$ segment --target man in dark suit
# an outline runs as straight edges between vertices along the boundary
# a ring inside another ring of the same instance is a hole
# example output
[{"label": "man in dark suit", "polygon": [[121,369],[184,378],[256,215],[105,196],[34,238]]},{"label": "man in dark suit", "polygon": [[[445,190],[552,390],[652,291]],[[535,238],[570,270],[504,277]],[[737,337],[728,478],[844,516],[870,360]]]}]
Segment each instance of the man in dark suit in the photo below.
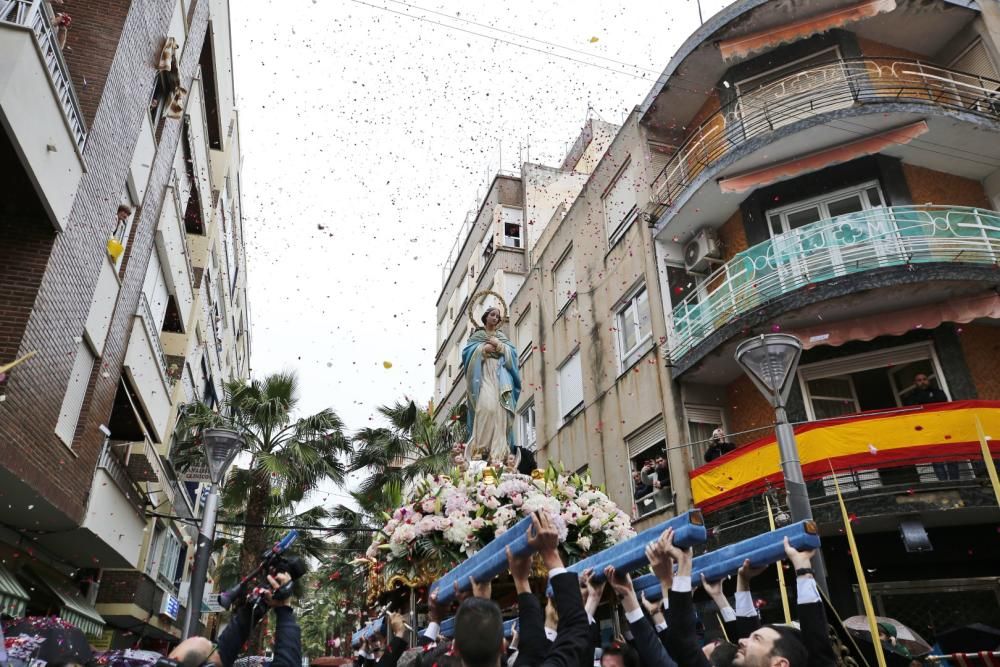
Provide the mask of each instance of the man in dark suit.
[{"label": "man in dark suit", "polygon": [[[543,655],[524,655],[524,664],[546,667],[579,667],[581,658],[590,648],[588,625],[576,574],[565,570],[558,551],[558,530],[545,512],[536,512],[532,518],[532,525],[527,532],[528,543],[538,552],[549,573],[549,580],[559,617],[556,639]],[[455,618],[455,649],[464,667],[499,667],[503,649],[503,623],[499,606],[494,601],[471,597],[461,604]],[[520,603],[524,593],[530,593],[531,556],[514,558],[508,549],[508,560]],[[524,618],[520,618],[520,654],[538,649],[525,643],[527,626]]]},{"label": "man in dark suit", "polygon": [[[930,380],[925,373],[917,373],[914,378],[914,389],[907,394],[903,404],[910,406],[947,402],[948,398],[941,389],[931,386]],[[960,476],[959,465],[955,462],[948,462],[944,463],[934,463],[933,468],[938,479],[942,481],[953,480],[958,480]]]}]

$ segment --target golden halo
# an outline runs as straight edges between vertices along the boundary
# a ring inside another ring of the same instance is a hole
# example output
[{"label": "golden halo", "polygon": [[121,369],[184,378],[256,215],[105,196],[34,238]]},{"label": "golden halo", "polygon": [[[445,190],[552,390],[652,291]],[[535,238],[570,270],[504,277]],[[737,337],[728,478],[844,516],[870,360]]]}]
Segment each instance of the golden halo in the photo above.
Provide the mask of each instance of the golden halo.
[{"label": "golden halo", "polygon": [[481,323],[477,322],[473,314],[473,307],[483,300],[478,298],[491,295],[497,298],[502,307],[501,322],[508,322],[507,314],[508,310],[507,304],[502,296],[494,291],[490,290],[478,292],[471,297],[467,309],[467,314],[474,327],[481,328]]}]

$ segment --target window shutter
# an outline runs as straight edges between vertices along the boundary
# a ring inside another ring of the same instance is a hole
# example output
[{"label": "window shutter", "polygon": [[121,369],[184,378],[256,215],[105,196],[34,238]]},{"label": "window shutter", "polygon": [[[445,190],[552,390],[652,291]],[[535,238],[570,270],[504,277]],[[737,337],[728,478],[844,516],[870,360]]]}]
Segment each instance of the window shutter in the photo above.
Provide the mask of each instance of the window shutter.
[{"label": "window shutter", "polygon": [[703,424],[711,424],[717,426],[722,426],[722,414],[721,409],[709,406],[702,406],[684,405],[684,411],[688,422]]},{"label": "window shutter", "polygon": [[833,359],[828,361],[805,365],[800,368],[799,373],[803,380],[807,381],[834,375],[843,375],[862,371],[882,366],[898,365],[920,360],[932,358],[932,349],[930,343],[918,343],[911,345],[891,348],[841,359]]},{"label": "window shutter", "polygon": [[951,68],[962,72],[995,80],[1000,78],[996,67],[990,58],[987,50],[981,40],[976,40],[976,42],[964,53],[952,63]]},{"label": "window shutter", "polygon": [[632,212],[638,205],[637,188],[630,157],[620,170],[614,182],[605,193],[603,200],[606,218],[606,227],[609,238],[613,237],[614,233],[620,228]]},{"label": "window shutter", "polygon": [[660,415],[653,422],[641,429],[633,435],[626,438],[630,458],[635,457],[647,449],[666,439],[665,436],[665,423]]},{"label": "window shutter", "polygon": [[72,445],[74,436],[95,359],[86,342],[82,341],[78,345],[75,360],[63,400],[59,418],[56,425],[55,432],[66,445]]},{"label": "window shutter", "polygon": [[560,418],[565,417],[569,412],[583,401],[582,373],[580,355],[577,350],[558,371],[559,383],[559,398]]}]

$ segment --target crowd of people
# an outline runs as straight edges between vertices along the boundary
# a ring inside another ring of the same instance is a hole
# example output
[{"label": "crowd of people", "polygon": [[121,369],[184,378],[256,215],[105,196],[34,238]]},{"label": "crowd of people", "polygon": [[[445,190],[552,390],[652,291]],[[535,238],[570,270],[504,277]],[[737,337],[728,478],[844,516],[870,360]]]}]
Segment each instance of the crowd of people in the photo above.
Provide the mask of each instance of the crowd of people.
[{"label": "crowd of people", "polygon": [[[450,605],[438,605],[435,596],[431,597],[428,627],[420,634],[418,648],[407,649],[407,627],[401,614],[389,614],[385,636],[364,642],[355,655],[355,667],[585,667],[630,667],[645,666],[684,667],[833,667],[837,660],[828,637],[826,613],[810,565],[813,551],[798,551],[786,543],[785,551],[797,578],[799,626],[762,624],[749,589],[749,579],[757,573],[746,561],[738,574],[734,608],[723,593],[721,582],[692,581],[692,550],[675,547],[671,528],[646,547],[646,555],[665,595],[662,601],[653,602],[637,595],[629,574],[608,567],[601,578],[589,569],[579,575],[565,568],[558,550],[558,531],[545,513],[535,513],[526,538],[547,568],[549,594],[545,610],[530,587],[531,556],[514,557],[508,549],[508,567],[517,595],[517,630],[509,641],[505,639],[502,610],[491,598],[491,584],[471,581],[472,594],[461,599],[454,615],[453,637],[442,637],[440,621],[451,615]],[[692,594],[697,584],[703,586],[717,606],[726,634],[707,641],[697,633]],[[603,645],[595,613],[608,585],[613,591],[624,614],[624,634]]]}]

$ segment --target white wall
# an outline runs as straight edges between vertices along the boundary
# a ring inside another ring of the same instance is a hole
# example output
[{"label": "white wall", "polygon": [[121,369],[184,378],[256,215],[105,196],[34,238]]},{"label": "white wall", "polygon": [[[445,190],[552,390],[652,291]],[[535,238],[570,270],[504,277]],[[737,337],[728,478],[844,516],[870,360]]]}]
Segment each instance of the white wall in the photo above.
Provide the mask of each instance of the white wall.
[{"label": "white wall", "polygon": [[525,194],[524,233],[525,250],[531,255],[532,250],[560,204],[565,204],[567,209],[577,197],[588,178],[586,174],[555,169],[527,163],[521,168]]},{"label": "white wall", "polygon": [[43,204],[54,224],[60,231],[65,230],[78,186],[84,170],[84,164],[77,148],[75,138],[69,130],[62,108],[30,31],[0,24],[0,93],[0,113],[10,137],[21,156]]},{"label": "white wall", "polygon": [[98,468],[95,474],[84,527],[90,530],[116,551],[134,567],[138,567],[140,553],[144,537],[145,523],[105,470]]}]

